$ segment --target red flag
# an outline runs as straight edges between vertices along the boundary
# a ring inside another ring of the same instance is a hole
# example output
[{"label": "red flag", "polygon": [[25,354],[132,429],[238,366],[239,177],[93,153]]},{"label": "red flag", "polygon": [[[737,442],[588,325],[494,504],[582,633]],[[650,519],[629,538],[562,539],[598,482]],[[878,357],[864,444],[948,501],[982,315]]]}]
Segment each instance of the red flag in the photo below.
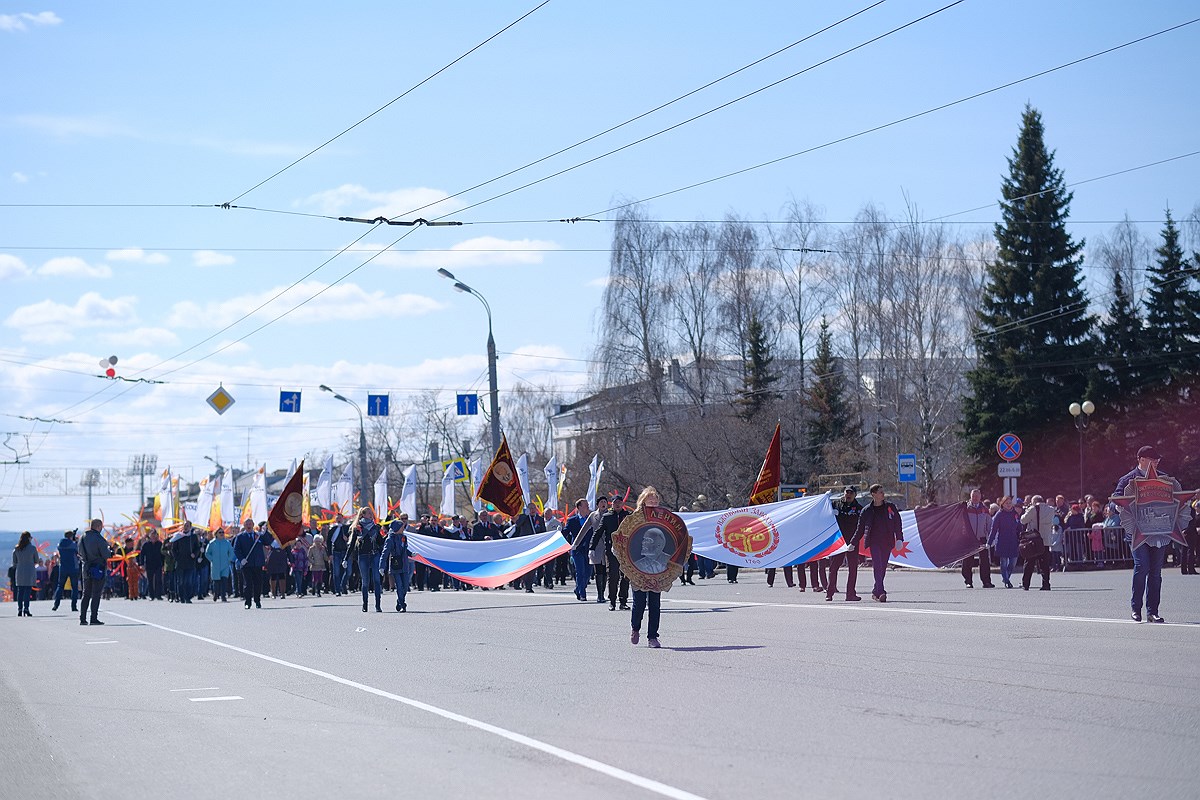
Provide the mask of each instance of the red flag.
[{"label": "red flag", "polygon": [[484,474],[477,492],[477,498],[492,504],[499,511],[511,517],[520,514],[523,510],[523,496],[514,461],[505,436],[491,463]]},{"label": "red flag", "polygon": [[778,423],[767,452],[765,460],[750,494],[749,505],[757,505],[776,502],[779,498],[779,492],[781,485],[781,431]]},{"label": "red flag", "polygon": [[282,547],[300,536],[302,528],[302,519],[304,502],[303,489],[304,461],[301,461],[268,516],[268,527]]}]

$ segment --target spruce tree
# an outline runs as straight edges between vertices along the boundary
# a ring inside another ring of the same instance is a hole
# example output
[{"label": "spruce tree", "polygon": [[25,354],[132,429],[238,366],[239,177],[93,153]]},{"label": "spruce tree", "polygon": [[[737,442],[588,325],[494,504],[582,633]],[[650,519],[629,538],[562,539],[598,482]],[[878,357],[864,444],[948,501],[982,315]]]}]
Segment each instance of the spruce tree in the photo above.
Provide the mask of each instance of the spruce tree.
[{"label": "spruce tree", "polygon": [[964,434],[969,454],[982,461],[990,455],[999,436],[1008,431],[1033,436],[1062,421],[1070,403],[1084,399],[1095,350],[1091,337],[1095,321],[1088,311],[1081,273],[1082,242],[1075,242],[1065,228],[1072,194],[1066,190],[1062,172],[1054,166],[1054,153],[1046,149],[1041,114],[1027,104],[1018,140],[1008,161],[1009,173],[1002,183],[1001,222],[996,225],[997,259],[988,266],[988,277],[979,310],[976,336],[977,366],[967,374],[972,396],[964,399]]},{"label": "spruce tree", "polygon": [[740,396],[737,402],[741,408],[740,415],[747,420],[752,419],[761,409],[778,396],[770,390],[770,386],[778,380],[779,376],[771,372],[771,366],[774,359],[770,352],[766,331],[760,320],[755,316],[749,320],[747,327],[747,360],[743,375],[743,387],[739,392]]},{"label": "spruce tree", "polygon": [[1165,225],[1161,233],[1162,243],[1155,251],[1156,261],[1150,268],[1148,294],[1146,303],[1147,331],[1154,357],[1147,369],[1146,381],[1152,385],[1177,385],[1182,381],[1195,377],[1200,370],[1200,273],[1195,262],[1186,260],[1179,241],[1179,231],[1168,209]]},{"label": "spruce tree", "polygon": [[822,317],[812,366],[813,374],[811,383],[806,392],[806,404],[812,417],[808,429],[817,474],[826,471],[825,449],[854,433],[851,410],[847,401],[845,381],[839,360],[834,354],[831,331],[827,318]]},{"label": "spruce tree", "polygon": [[1132,407],[1134,399],[1142,387],[1149,351],[1146,341],[1146,335],[1136,302],[1121,273],[1118,269],[1113,274],[1112,297],[1106,319],[1100,326],[1101,346],[1099,370],[1094,376],[1094,382],[1088,393],[1089,398],[1120,410],[1127,410]]}]

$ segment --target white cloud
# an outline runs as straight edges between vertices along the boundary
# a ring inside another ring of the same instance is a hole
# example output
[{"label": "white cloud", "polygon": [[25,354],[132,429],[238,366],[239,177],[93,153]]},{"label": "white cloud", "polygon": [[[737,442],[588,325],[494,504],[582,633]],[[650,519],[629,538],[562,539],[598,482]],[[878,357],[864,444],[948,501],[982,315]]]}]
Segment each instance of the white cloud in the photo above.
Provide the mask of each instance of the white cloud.
[{"label": "white cloud", "polygon": [[586,282],[585,285],[590,288],[597,288],[604,289],[608,287],[610,281],[609,276],[605,276],[596,278]]},{"label": "white cloud", "polygon": [[559,250],[560,246],[553,241],[528,239],[508,240],[490,236],[485,236],[466,240],[453,245],[449,250],[408,252],[386,252],[377,258],[377,262],[398,267],[436,268],[441,267],[452,269],[467,267],[499,265],[523,265],[544,263],[544,253]]},{"label": "white cloud", "polygon": [[26,12],[15,14],[0,15],[0,31],[26,31],[29,25],[38,26],[48,26],[61,24],[62,20],[53,12],[46,11],[35,14]]},{"label": "white cloud", "polygon": [[331,288],[322,282],[308,281],[286,290],[281,297],[262,310],[254,311],[279,293],[282,287],[203,304],[192,301],[183,301],[173,305],[168,321],[171,326],[190,327],[225,326],[251,313],[260,318],[274,317],[304,300],[316,296],[297,313],[283,318],[292,322],[306,324],[317,322],[422,315],[445,308],[443,304],[428,297],[412,294],[389,295],[382,291],[368,291],[356,284],[340,284]]},{"label": "white cloud", "polygon": [[17,124],[58,137],[85,136],[101,138],[116,137],[136,137],[137,133],[127,126],[96,117],[78,117],[30,114],[14,117]]},{"label": "white cloud", "polygon": [[345,184],[334,189],[313,194],[296,203],[297,207],[315,208],[321,214],[352,216],[368,219],[379,217],[390,218],[405,215],[429,219],[462,208],[462,203],[456,200],[446,200],[447,195],[444,191],[426,188],[413,188],[379,192],[371,191],[360,185]]},{"label": "white cloud", "polygon": [[48,300],[20,307],[13,311],[4,322],[5,326],[19,330],[22,340],[43,343],[56,343],[70,340],[75,330],[87,328],[110,328],[136,322],[136,298],[132,296],[118,297],[110,300],[93,291],[81,296],[74,305],[67,305]]},{"label": "white cloud", "polygon": [[12,180],[17,183],[26,183],[29,181],[29,177],[23,173],[18,171],[14,171],[11,175]]},{"label": "white cloud", "polygon": [[141,263],[157,265],[169,263],[169,258],[163,253],[148,253],[140,248],[125,248],[106,252],[106,261]]},{"label": "white cloud", "polygon": [[50,259],[37,269],[37,275],[61,277],[106,278],[111,277],[112,271],[107,264],[91,265],[79,257],[58,257]]},{"label": "white cloud", "polygon": [[193,252],[193,262],[196,267],[206,267],[230,265],[235,263],[236,259],[232,256],[220,253],[210,250],[202,250]]},{"label": "white cloud", "polygon": [[6,280],[10,278],[16,278],[27,277],[32,273],[30,269],[19,257],[4,253],[0,253],[0,280]]},{"label": "white cloud", "polygon": [[105,344],[117,347],[151,349],[157,346],[176,346],[179,342],[179,337],[173,332],[165,328],[151,327],[141,327],[131,330],[106,332],[98,336],[99,340]]}]

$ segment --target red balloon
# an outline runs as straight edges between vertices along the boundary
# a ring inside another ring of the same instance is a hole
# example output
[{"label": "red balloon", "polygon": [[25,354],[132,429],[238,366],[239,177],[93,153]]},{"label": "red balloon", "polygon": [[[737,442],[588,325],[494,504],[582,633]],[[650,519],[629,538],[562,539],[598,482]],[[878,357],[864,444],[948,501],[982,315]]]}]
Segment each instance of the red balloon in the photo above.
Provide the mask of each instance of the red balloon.
[{"label": "red balloon", "polygon": [[110,367],[106,371],[106,376],[110,378],[114,378],[115,376],[115,369],[114,369]]}]

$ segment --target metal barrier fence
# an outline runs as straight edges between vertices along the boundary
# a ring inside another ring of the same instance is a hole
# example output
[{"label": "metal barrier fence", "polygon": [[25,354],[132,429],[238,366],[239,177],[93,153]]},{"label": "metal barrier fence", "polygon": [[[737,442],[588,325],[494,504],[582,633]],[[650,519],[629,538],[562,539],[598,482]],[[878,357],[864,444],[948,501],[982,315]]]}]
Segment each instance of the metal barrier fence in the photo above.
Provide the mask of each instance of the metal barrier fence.
[{"label": "metal barrier fence", "polygon": [[1132,565],[1132,556],[1129,545],[1124,541],[1124,529],[1120,527],[1106,527],[1101,529],[1099,536],[1094,536],[1091,528],[1066,529],[1063,533],[1063,547],[1064,569],[1083,568],[1127,567]]}]

